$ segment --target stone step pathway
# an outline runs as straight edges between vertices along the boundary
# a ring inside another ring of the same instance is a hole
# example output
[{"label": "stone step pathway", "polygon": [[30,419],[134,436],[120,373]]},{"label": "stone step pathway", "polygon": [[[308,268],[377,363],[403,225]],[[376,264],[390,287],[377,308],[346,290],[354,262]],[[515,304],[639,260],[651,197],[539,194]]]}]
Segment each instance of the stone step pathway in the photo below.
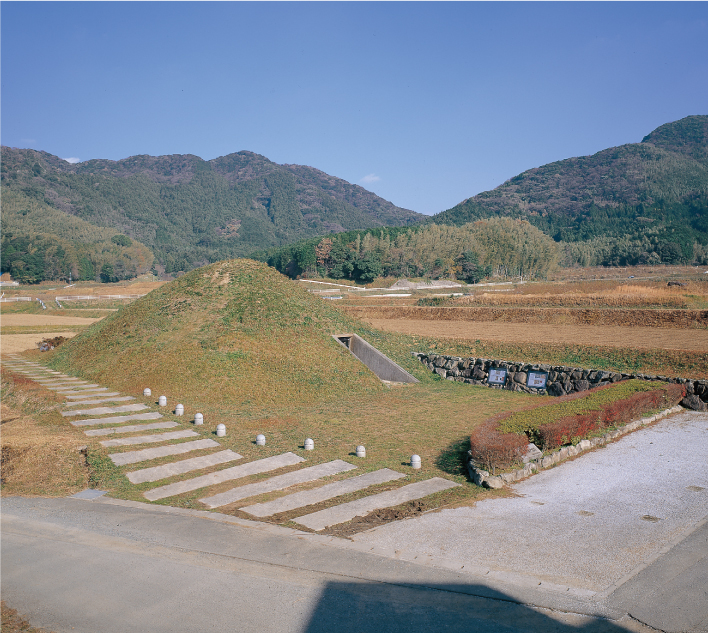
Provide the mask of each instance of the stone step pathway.
[{"label": "stone step pathway", "polygon": [[148,408],[147,405],[141,404],[132,404],[130,405],[125,405],[113,407],[101,407],[90,409],[85,409],[73,411],[64,411],[60,414],[65,417],[80,415],[100,415],[114,413],[118,413],[140,411]]},{"label": "stone step pathway", "polygon": [[115,465],[124,465],[137,463],[163,457],[177,455],[208,448],[212,448],[220,446],[216,441],[209,439],[202,439],[189,442],[127,452],[113,454],[109,456]]},{"label": "stone step pathway", "polygon": [[158,412],[151,412],[147,413],[144,413],[121,416],[117,416],[98,418],[94,418],[79,420],[70,420],[69,422],[74,426],[88,426],[106,424],[121,424],[128,421],[151,420],[162,418],[162,414]]},{"label": "stone step pathway", "polygon": [[206,487],[242,478],[250,475],[262,473],[297,464],[306,460],[291,452],[270,457],[240,465],[191,479],[155,488],[144,493],[144,497],[152,501],[176,495]]},{"label": "stone step pathway", "polygon": [[[105,396],[105,397],[112,396],[119,396],[121,392],[107,392],[103,393],[102,391],[105,390],[107,391],[107,388],[100,388],[102,389],[90,390],[89,389],[89,393],[85,392],[74,393],[68,392],[70,393],[62,394],[65,398],[69,400],[73,400],[96,396],[94,397]],[[93,394],[92,391],[102,392],[100,393]]]},{"label": "stone step pathway", "polygon": [[264,517],[304,507],[325,501],[347,494],[365,489],[371,486],[397,480],[407,476],[404,474],[386,468],[325,485],[319,488],[293,493],[279,498],[272,501],[239,508],[242,511],[257,517]]},{"label": "stone step pathway", "polygon": [[[19,360],[14,365],[2,363],[23,373],[45,387],[65,397],[67,402],[61,416],[78,418],[68,421],[75,426],[115,425],[105,428],[84,430],[87,437],[134,433],[139,435],[109,439],[99,442],[106,448],[128,447],[133,445],[166,443],[158,446],[112,453],[110,457],[115,465],[124,466],[151,460],[221,447],[217,441],[205,438],[188,441],[180,441],[200,434],[188,428],[144,435],[144,431],[169,429],[181,426],[178,422],[165,420],[150,422],[164,417],[157,411],[145,411],[149,406],[139,403],[71,410],[79,406],[124,402],[137,399],[89,382]],[[298,517],[294,521],[316,532],[350,520],[357,516],[364,516],[375,510],[394,506],[457,486],[454,482],[437,477],[388,491],[363,497],[357,500]],[[244,512],[255,517],[265,517],[310,506],[377,485],[402,479],[405,475],[386,468],[326,484],[314,489],[287,494],[277,499],[240,508]],[[266,493],[278,491],[356,469],[354,465],[342,460],[333,461],[310,466],[198,499],[208,508],[213,509]],[[300,464],[306,459],[289,452],[153,488],[142,494],[149,501],[155,501],[254,475]],[[220,451],[124,473],[132,484],[150,483],[243,459],[241,455],[231,450]],[[125,424],[130,421],[147,421],[145,424]],[[81,419],[85,416],[100,416]]]},{"label": "stone step pathway", "polygon": [[208,455],[192,458],[158,466],[143,469],[126,473],[128,480],[135,484],[158,481],[166,478],[199,470],[236,460],[242,459],[241,455],[230,450],[226,450]]},{"label": "stone step pathway", "polygon": [[150,430],[162,429],[175,427],[180,425],[176,422],[170,421],[163,422],[133,425],[101,429],[84,430],[85,435],[90,437],[117,434],[139,432]]},{"label": "stone step pathway", "polygon": [[65,407],[71,407],[81,405],[85,405],[98,404],[108,402],[119,402],[126,401],[135,400],[136,398],[132,396],[125,396],[103,397],[104,394],[96,394],[101,396],[103,396],[99,398],[89,399],[65,403]]},{"label": "stone step pathway", "polygon": [[233,503],[242,499],[290,487],[298,484],[312,481],[351,470],[357,467],[342,460],[336,460],[329,462],[305,468],[278,476],[259,482],[237,487],[225,492],[198,500],[212,509]]},{"label": "stone step pathway", "polygon": [[114,439],[101,441],[100,444],[106,447],[113,447],[133,445],[137,444],[154,443],[176,439],[181,439],[198,436],[199,434],[191,430],[185,429],[186,430],[175,431],[171,432]]},{"label": "stone step pathway", "polygon": [[460,485],[447,479],[435,477],[427,480],[407,485],[397,489],[366,497],[293,519],[297,523],[315,531],[320,531],[330,526],[346,522],[358,516],[365,516],[375,510],[394,506]]}]

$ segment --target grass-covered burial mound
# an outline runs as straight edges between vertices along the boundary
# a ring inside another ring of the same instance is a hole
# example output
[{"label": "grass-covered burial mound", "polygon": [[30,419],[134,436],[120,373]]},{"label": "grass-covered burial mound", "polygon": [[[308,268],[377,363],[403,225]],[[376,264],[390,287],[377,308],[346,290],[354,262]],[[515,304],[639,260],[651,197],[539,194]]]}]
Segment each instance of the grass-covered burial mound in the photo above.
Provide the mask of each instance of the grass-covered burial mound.
[{"label": "grass-covered burial mound", "polygon": [[332,339],[332,333],[359,331],[356,322],[342,313],[333,305],[310,294],[298,284],[264,264],[244,259],[220,262],[195,270],[163,286],[99,322],[54,352],[52,366],[120,389],[129,394],[141,394],[144,387],[151,387],[154,396],[166,394],[170,403],[183,402],[195,406],[209,403],[210,409],[257,414],[262,407],[275,408],[311,404],[341,396],[350,397],[383,389],[373,374]]}]

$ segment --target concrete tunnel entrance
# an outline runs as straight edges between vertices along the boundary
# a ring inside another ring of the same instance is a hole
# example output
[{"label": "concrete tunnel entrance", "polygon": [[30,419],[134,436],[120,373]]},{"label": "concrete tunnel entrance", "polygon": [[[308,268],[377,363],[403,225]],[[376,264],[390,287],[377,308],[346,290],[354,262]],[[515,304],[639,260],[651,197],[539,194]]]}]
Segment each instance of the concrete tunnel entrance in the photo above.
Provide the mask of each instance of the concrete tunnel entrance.
[{"label": "concrete tunnel entrance", "polygon": [[364,364],[380,379],[387,382],[408,383],[415,383],[419,382],[416,378],[402,368],[389,358],[356,334],[334,334],[333,337],[338,343],[345,347],[359,360]]}]

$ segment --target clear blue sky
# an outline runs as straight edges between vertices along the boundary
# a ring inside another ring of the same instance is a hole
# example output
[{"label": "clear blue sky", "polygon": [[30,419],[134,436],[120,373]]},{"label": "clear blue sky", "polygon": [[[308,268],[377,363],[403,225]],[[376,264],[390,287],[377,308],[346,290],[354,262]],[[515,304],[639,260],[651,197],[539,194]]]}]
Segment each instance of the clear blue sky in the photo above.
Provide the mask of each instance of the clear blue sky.
[{"label": "clear blue sky", "polygon": [[708,114],[708,2],[491,3],[163,2],[2,2],[2,145],[37,149],[70,159],[123,158],[138,154],[193,154],[208,159],[246,149],[280,163],[306,164],[363,186],[402,207],[430,214],[445,210],[471,195],[493,188],[527,168],[636,141],[660,125],[693,114]]}]

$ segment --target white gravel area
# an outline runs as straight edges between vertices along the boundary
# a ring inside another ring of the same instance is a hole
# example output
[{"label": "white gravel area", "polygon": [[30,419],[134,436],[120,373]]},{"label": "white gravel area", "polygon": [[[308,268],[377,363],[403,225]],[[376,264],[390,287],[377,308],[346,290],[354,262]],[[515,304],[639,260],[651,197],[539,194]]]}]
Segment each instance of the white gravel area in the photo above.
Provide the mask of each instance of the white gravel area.
[{"label": "white gravel area", "polygon": [[471,507],[429,513],[417,518],[394,522],[353,536],[354,541],[380,551],[395,550],[397,557],[412,559],[418,557],[460,569],[463,565],[480,573],[487,569],[494,575],[505,572],[524,575],[548,583],[599,593],[619,582],[639,566],[651,560],[663,548],[676,541],[708,515],[708,413],[683,412],[664,419],[654,425],[642,428],[614,442],[513,485],[516,497],[484,500]]}]

